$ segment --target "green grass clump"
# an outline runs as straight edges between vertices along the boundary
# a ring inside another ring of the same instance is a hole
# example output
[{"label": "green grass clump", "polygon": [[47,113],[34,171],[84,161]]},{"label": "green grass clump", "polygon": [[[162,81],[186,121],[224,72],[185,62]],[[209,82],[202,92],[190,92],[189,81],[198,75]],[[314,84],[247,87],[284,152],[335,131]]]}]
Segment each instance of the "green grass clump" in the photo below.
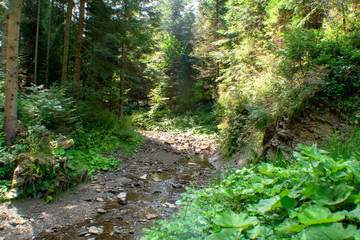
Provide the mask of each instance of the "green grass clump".
[{"label": "green grass clump", "polygon": [[155,227],[144,231],[148,234],[141,239],[207,239],[308,239],[359,239],[360,235],[360,158],[358,154],[354,154],[349,158],[345,159],[341,158],[335,159],[331,158],[328,152],[319,149],[314,145],[310,147],[299,145],[300,151],[293,154],[296,161],[293,166],[284,168],[275,166],[269,162],[256,166],[239,170],[230,170],[225,178],[221,182],[200,190],[189,189],[177,203],[180,207],[180,211],[172,221],[161,220]]}]

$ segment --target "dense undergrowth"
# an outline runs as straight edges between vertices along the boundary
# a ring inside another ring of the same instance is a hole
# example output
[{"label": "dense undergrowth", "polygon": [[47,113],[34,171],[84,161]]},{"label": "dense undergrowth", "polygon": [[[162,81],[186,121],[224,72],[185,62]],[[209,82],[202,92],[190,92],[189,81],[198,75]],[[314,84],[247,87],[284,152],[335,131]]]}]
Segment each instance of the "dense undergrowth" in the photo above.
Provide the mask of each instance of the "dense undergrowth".
[{"label": "dense undergrowth", "polygon": [[360,239],[360,184],[360,158],[359,151],[355,148],[351,148],[351,153],[342,154],[350,148],[345,147],[341,150],[339,145],[333,144],[331,148],[332,154],[326,151],[318,149],[316,145],[310,147],[299,145],[299,151],[293,153],[293,159],[286,161],[285,166],[283,161],[274,159],[273,163],[262,163],[256,166],[250,165],[242,169],[230,169],[221,181],[200,190],[189,189],[176,204],[181,207],[179,213],[170,221],[160,220],[155,228],[144,230],[148,234],[141,239],[222,239],[306,239],[323,240]]},{"label": "dense undergrowth", "polygon": [[155,130],[177,132],[185,132],[193,134],[205,134],[214,136],[218,134],[218,125],[220,121],[219,117],[215,110],[214,106],[210,103],[199,103],[195,108],[184,113],[178,113],[174,112],[170,109],[162,108],[158,106],[158,104],[153,105],[149,110],[145,108],[141,110],[134,111],[132,114],[133,121],[140,129]]},{"label": "dense undergrowth", "polygon": [[[129,154],[142,144],[143,137],[134,131],[129,117],[120,123],[115,114],[103,108],[99,104],[86,102],[75,103],[73,99],[67,96],[65,89],[55,86],[49,89],[44,89],[40,87],[30,87],[20,95],[19,110],[19,131],[12,147],[7,147],[4,135],[0,135],[0,201],[21,197],[42,197],[49,201],[51,201],[65,190],[74,186],[79,182],[87,180],[97,170],[109,170],[117,166],[122,161],[112,155],[121,149],[125,154]],[[2,109],[4,105],[4,95],[0,97]],[[1,113],[1,122],[4,117]]]}]

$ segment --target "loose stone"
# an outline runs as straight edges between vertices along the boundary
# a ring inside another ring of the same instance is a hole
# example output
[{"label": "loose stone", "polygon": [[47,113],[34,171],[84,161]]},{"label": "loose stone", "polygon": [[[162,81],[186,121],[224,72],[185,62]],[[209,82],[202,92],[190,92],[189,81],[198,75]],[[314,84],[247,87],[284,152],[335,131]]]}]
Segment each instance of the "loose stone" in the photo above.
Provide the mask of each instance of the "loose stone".
[{"label": "loose stone", "polygon": [[153,177],[152,180],[156,182],[160,182],[162,180],[157,177]]},{"label": "loose stone", "polygon": [[89,233],[87,230],[81,232],[77,235],[79,236],[83,236]]},{"label": "loose stone", "polygon": [[175,188],[182,188],[183,187],[182,184],[180,184],[172,183],[172,187]]},{"label": "loose stone", "polygon": [[140,177],[138,178],[141,180],[146,180],[148,175],[146,174],[145,174]]},{"label": "loose stone", "polygon": [[159,217],[159,215],[155,214],[147,214],[146,217],[148,220],[155,219]]},{"label": "loose stone", "polygon": [[177,205],[167,202],[164,204],[168,207],[173,209],[177,207],[175,206]]},{"label": "loose stone", "polygon": [[102,208],[98,208],[97,210],[96,208],[96,212],[100,214],[105,214],[106,212],[107,211]]},{"label": "loose stone", "polygon": [[126,205],[127,201],[127,194],[126,192],[122,192],[118,194],[117,197],[118,200],[121,205]]},{"label": "loose stone", "polygon": [[197,166],[198,164],[191,162],[189,162],[188,165],[193,166]]},{"label": "loose stone", "polygon": [[88,231],[89,233],[97,235],[102,234],[104,230],[102,229],[104,228],[93,226],[89,228]]}]

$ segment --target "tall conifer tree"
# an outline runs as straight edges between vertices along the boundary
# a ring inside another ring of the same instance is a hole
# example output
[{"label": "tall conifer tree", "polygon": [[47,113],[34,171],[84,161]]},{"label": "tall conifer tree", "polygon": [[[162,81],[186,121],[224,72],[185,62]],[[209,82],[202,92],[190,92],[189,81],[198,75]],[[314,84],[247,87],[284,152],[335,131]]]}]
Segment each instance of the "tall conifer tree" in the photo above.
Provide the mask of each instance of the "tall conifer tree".
[{"label": "tall conifer tree", "polygon": [[7,49],[6,80],[5,100],[4,123],[4,131],[6,135],[7,143],[10,146],[13,139],[16,135],[18,126],[17,109],[18,97],[17,99],[18,89],[18,65],[19,43],[20,25],[22,4],[22,0],[10,0],[10,7],[8,27],[8,40]]},{"label": "tall conifer tree", "polygon": [[77,42],[76,53],[75,60],[74,79],[74,87],[75,94],[76,96],[79,92],[80,88],[80,79],[81,63],[82,43],[83,34],[84,30],[84,26],[85,6],[85,0],[80,0],[79,19],[78,23]]},{"label": "tall conifer tree", "polygon": [[66,18],[66,23],[64,32],[64,36],[63,55],[63,59],[62,70],[61,81],[62,85],[65,85],[67,80],[68,72],[69,54],[70,34],[71,24],[72,14],[73,4],[73,0],[68,0]]}]

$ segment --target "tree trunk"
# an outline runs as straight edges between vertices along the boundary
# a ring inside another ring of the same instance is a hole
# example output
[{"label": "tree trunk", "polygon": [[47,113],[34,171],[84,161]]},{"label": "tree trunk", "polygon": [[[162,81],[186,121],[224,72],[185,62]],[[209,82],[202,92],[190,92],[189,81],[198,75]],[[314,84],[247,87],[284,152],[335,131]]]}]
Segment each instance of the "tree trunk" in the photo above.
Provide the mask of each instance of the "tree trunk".
[{"label": "tree trunk", "polygon": [[41,4],[41,0],[38,0],[38,4],[37,21],[36,37],[35,46],[35,55],[34,59],[35,63],[34,66],[34,81],[35,85],[37,84],[38,66],[38,54],[39,40],[40,22],[40,16]]},{"label": "tree trunk", "polygon": [[[219,97],[218,87],[218,83],[217,80],[219,76],[220,66],[219,61],[220,60],[216,59],[215,73],[214,90],[214,100],[217,101]],[[219,39],[219,35],[217,31],[219,30],[219,0],[216,0],[216,17],[215,22],[216,26],[215,39],[217,40]],[[217,51],[218,51],[218,46],[217,49],[216,47]]]},{"label": "tree trunk", "polygon": [[122,49],[122,63],[121,68],[120,85],[120,103],[119,116],[119,120],[121,121],[123,120],[123,116],[124,100],[124,91],[125,71],[125,65],[126,47],[125,42],[123,42]]},{"label": "tree trunk", "polygon": [[216,60],[215,75],[214,90],[214,100],[217,101],[219,97],[219,93],[218,86],[219,85],[217,80],[219,76],[220,66],[218,65],[220,65],[218,60]]},{"label": "tree trunk", "polygon": [[[122,47],[122,62],[121,67],[120,86],[120,101],[119,116],[119,120],[121,121],[123,120],[124,96],[124,90],[125,72],[125,65],[126,59],[125,61],[126,53],[126,47],[125,40],[123,40]],[[126,1],[124,1],[124,8],[123,27],[123,31],[124,37],[125,39],[126,31],[127,13],[128,8],[127,10],[128,2]]]},{"label": "tree trunk", "polygon": [[80,7],[79,20],[77,37],[77,41],[76,56],[75,61],[74,80],[74,95],[77,96],[80,89],[80,82],[81,62],[81,58],[82,44],[82,40],[84,28],[84,24],[85,6],[85,0],[80,0]]},{"label": "tree trunk", "polygon": [[46,75],[45,80],[46,86],[49,86],[49,69],[50,55],[51,37],[52,18],[54,4],[54,0],[51,0],[51,6],[50,10],[48,27],[47,40],[47,48],[46,65]]},{"label": "tree trunk", "polygon": [[8,24],[8,39],[7,50],[6,79],[5,100],[4,123],[4,131],[6,135],[7,144],[10,146],[13,140],[17,133],[18,122],[17,121],[17,104],[18,82],[18,70],[19,40],[20,26],[21,14],[22,0],[11,0],[10,7],[9,19]]},{"label": "tree trunk", "polygon": [[8,16],[7,14],[5,22],[3,23],[2,30],[3,33],[2,40],[1,54],[0,59],[0,68],[3,73],[6,73],[6,55],[7,45],[8,21]]},{"label": "tree trunk", "polygon": [[71,23],[73,4],[73,0],[68,0],[67,14],[66,18],[66,22],[64,34],[64,40],[63,57],[62,72],[61,81],[62,85],[66,85],[68,69],[69,48],[69,40]]},{"label": "tree trunk", "polygon": [[341,6],[342,10],[342,15],[343,31],[345,35],[346,33],[346,21],[345,6],[345,0],[342,0]]}]

